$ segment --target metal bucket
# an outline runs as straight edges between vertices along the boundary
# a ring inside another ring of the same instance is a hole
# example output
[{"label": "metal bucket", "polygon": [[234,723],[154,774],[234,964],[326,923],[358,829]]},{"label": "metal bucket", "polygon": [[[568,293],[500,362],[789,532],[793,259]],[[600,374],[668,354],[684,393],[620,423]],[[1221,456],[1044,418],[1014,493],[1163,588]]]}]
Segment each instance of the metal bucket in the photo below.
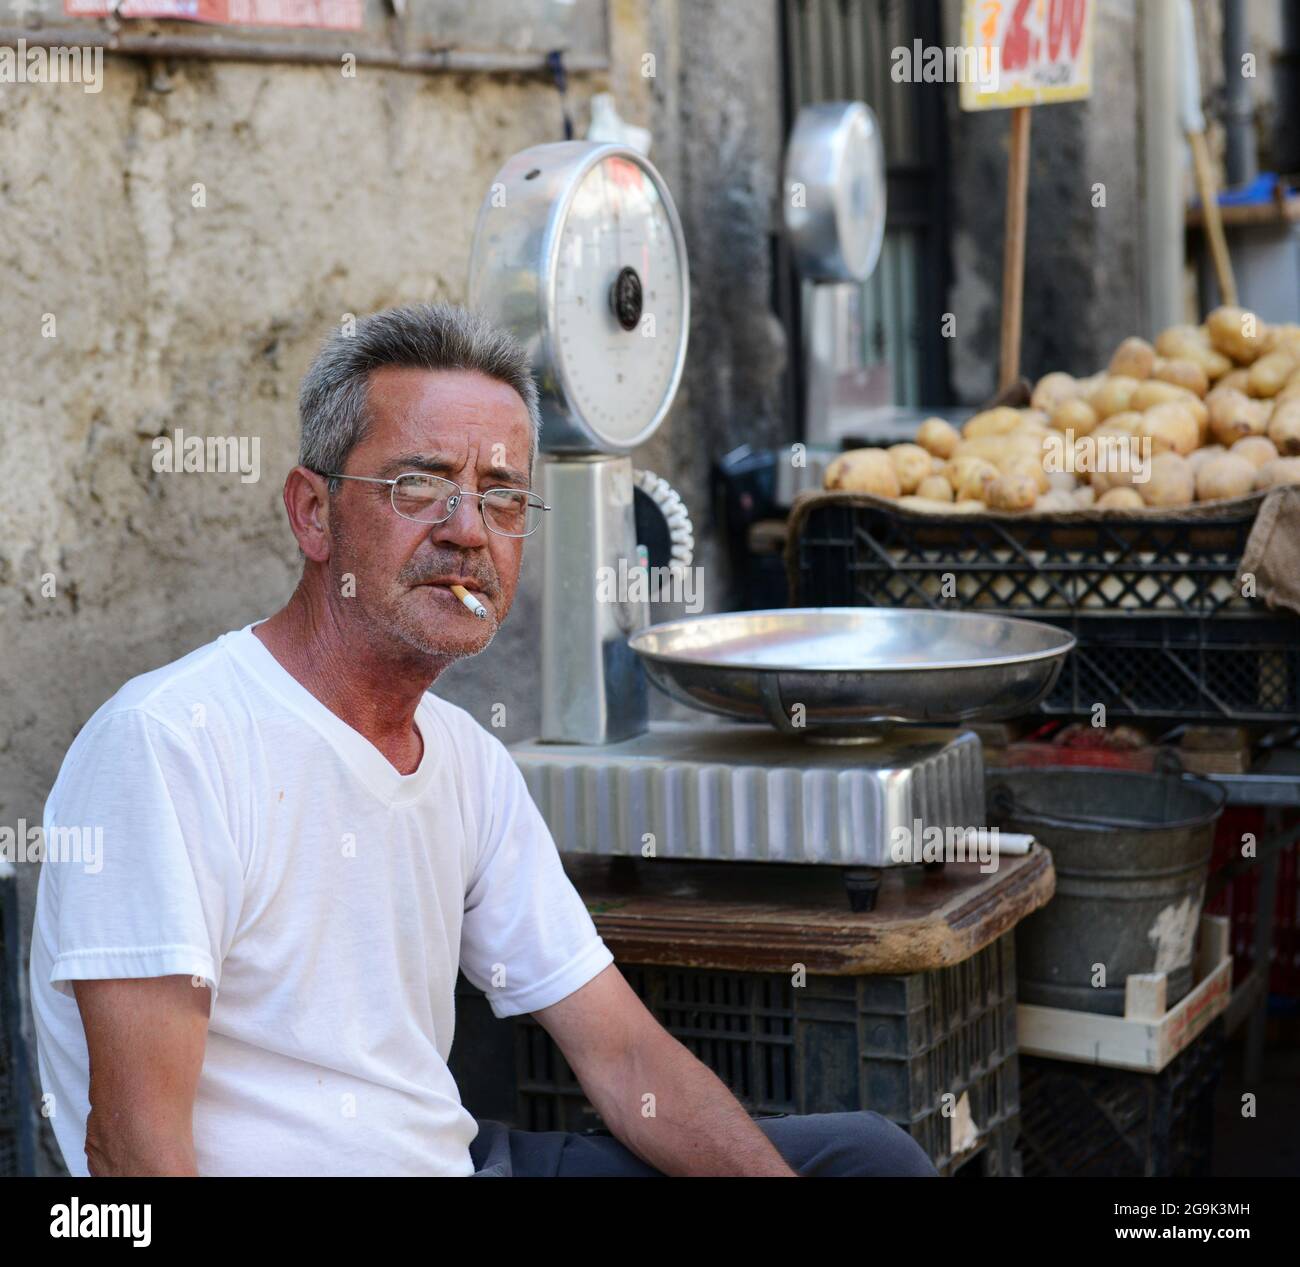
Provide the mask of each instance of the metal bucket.
[{"label": "metal bucket", "polygon": [[[1020,1002],[1122,1016],[1127,976],[1134,973],[1167,972],[1167,1004],[1173,1006],[1193,985],[1193,955],[1216,825],[1227,795],[1221,788],[1203,779],[1068,767],[989,771],[988,808],[991,823],[1001,830],[1031,833],[1051,851],[1057,878],[1055,898],[1017,926],[1018,995]],[[1098,965],[1104,965],[1104,985],[1094,985]]]}]

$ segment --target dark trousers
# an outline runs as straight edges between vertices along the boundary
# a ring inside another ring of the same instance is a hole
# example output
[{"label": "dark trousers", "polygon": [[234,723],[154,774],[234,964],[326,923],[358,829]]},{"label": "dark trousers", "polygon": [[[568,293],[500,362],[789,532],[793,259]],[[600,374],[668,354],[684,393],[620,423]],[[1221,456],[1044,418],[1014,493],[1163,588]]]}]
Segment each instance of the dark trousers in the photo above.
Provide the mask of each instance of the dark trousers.
[{"label": "dark trousers", "polygon": [[[792,1169],[806,1176],[936,1176],[935,1168],[920,1146],[902,1129],[874,1112],[859,1111],[800,1115],[778,1115],[754,1120]],[[519,1131],[485,1119],[470,1149],[476,1176],[550,1177],[662,1177],[662,1173],[638,1158],[607,1131],[593,1133]]]}]

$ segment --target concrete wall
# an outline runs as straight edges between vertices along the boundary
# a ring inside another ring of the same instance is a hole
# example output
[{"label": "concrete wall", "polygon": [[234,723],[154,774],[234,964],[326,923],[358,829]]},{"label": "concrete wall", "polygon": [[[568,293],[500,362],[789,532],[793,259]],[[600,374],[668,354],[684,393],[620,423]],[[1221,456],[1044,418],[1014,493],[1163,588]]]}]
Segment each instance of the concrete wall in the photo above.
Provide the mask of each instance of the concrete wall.
[{"label": "concrete wall", "polygon": [[[87,96],[77,85],[9,87],[0,98],[7,159],[0,181],[4,411],[0,419],[0,823],[36,822],[65,750],[81,725],[125,680],[273,611],[293,589],[299,561],[279,503],[282,476],[295,460],[297,387],[322,335],[345,315],[412,301],[462,301],[475,211],[500,162],[519,148],[561,138],[559,100],[550,85],[521,77],[429,76],[370,69],[347,81],[331,68],[180,61],[168,68],[109,58],[103,92]],[[740,438],[774,439],[783,432],[773,377],[765,233],[780,149],[774,7],[707,0],[612,0],[614,65],[608,75],[573,76],[569,102],[581,135],[591,93],[613,87],[626,118],[655,130],[654,156],[677,194],[693,259],[694,315],[690,368],[674,415],[638,461],[679,482],[704,531],[707,459]],[[492,702],[508,703],[506,741],[536,732],[538,549],[531,549],[516,609],[488,652],[449,671],[438,688],[487,722]],[[259,438],[262,478],[153,472],[149,439],[170,431]],[[37,871],[22,867],[23,945],[28,942]],[[656,76],[642,76],[644,53],[655,54]],[[205,186],[206,207],[192,206],[195,183]]]},{"label": "concrete wall", "polygon": [[[1084,374],[1102,368],[1123,336],[1146,332],[1141,303],[1141,228],[1140,25],[1134,0],[1102,0],[1095,29],[1093,97],[1089,101],[1039,107],[1032,115],[1029,209],[1021,368],[1031,380],[1052,369]],[[948,96],[953,162],[953,282],[950,307],[957,319],[951,359],[953,390],[962,403],[977,404],[996,391],[999,355],[1004,218],[1009,125],[1008,112],[960,113],[954,89]],[[948,42],[960,42],[959,0],[944,0]],[[1105,184],[1106,207],[1093,207],[1093,185]]]}]

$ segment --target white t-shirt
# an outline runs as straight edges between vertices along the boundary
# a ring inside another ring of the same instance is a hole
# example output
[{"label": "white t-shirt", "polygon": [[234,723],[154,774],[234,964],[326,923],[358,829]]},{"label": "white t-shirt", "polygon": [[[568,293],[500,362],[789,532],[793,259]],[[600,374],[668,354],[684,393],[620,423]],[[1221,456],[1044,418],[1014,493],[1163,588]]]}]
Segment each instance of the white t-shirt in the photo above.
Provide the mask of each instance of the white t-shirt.
[{"label": "white t-shirt", "polygon": [[500,1018],[542,1009],[573,993],[612,962],[506,747],[457,706],[426,693],[415,715],[425,749],[418,770],[404,777],[366,740],[298,683],[255,636],[250,625],[128,683],[92,717],[71,746],[45,808],[46,848],[33,929],[31,983],[42,1089],[53,1101],[55,1134],[72,1176],[87,1175],[88,1053],[71,980],[186,974],[204,979],[215,995],[192,1121],[198,1169],[204,1175],[469,1175],[473,1170],[468,1147],[477,1130],[449,1071],[457,963]]}]

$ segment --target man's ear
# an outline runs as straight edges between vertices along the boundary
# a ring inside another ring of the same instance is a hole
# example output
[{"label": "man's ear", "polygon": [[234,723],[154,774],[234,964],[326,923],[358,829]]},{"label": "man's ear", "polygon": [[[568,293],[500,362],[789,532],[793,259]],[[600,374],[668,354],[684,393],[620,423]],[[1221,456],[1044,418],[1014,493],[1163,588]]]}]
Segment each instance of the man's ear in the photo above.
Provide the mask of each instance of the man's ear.
[{"label": "man's ear", "polygon": [[290,525],[303,555],[312,562],[325,562],[330,556],[328,480],[303,466],[299,465],[292,469],[284,482],[283,499]]}]

